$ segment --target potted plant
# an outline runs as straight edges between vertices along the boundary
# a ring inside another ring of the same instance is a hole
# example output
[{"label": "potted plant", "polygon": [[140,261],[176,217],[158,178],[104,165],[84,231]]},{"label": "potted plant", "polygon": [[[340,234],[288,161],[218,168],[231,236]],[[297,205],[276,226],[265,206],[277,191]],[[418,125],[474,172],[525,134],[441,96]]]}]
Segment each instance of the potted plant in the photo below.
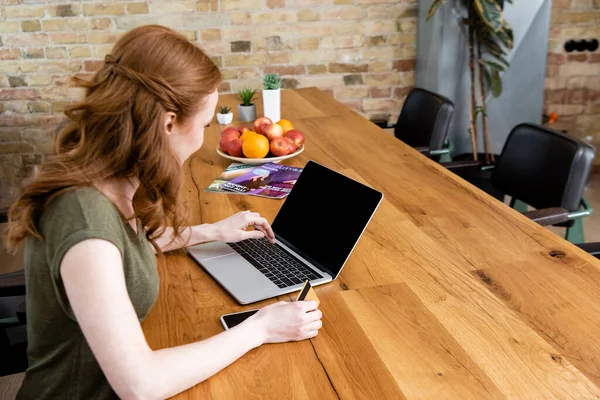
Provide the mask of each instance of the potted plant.
[{"label": "potted plant", "polygon": [[[470,77],[470,132],[473,149],[472,160],[478,160],[479,156],[477,151],[478,121],[480,116],[483,133],[484,157],[486,163],[494,163],[495,159],[490,140],[487,121],[486,90],[491,91],[492,96],[497,97],[502,93],[502,82],[500,74],[510,66],[505,57],[508,51],[513,48],[513,30],[503,17],[504,5],[505,1],[512,4],[513,0],[460,0],[455,3],[464,7],[464,17],[462,21],[468,36],[468,46]],[[446,0],[433,0],[425,20],[429,20]],[[475,92],[478,85],[480,92],[479,99]]]},{"label": "potted plant", "polygon": [[276,122],[280,120],[280,89],[281,81],[279,75],[275,73],[270,74],[266,74],[263,79],[263,104],[264,116],[272,120],[270,121]]},{"label": "potted plant", "polygon": [[256,92],[256,90],[245,88],[240,90],[238,94],[239,98],[242,102],[242,104],[238,105],[238,112],[241,122],[247,122],[254,121],[256,118],[256,107],[253,102]]},{"label": "potted plant", "polygon": [[219,124],[226,125],[231,123],[233,119],[233,113],[232,113],[230,108],[226,106],[221,106],[220,109],[219,114],[218,112],[217,117]]}]

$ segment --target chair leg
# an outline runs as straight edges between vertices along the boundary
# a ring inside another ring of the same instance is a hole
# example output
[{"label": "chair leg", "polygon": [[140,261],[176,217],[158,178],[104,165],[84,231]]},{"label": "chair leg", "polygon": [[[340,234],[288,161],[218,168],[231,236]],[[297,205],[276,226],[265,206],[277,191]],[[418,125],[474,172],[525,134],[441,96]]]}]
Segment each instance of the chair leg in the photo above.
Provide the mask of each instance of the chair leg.
[{"label": "chair leg", "polygon": [[566,231],[565,239],[571,243],[576,244],[585,243],[584,233],[583,220],[581,219],[576,219],[571,227],[568,227]]},{"label": "chair leg", "polygon": [[453,143],[450,139],[446,139],[446,140],[443,147],[448,149],[449,151],[450,152],[441,155],[440,158],[440,162],[451,162],[452,160],[452,153],[454,149]]},{"label": "chair leg", "polygon": [[526,212],[528,211],[528,207],[527,204],[517,199],[513,198],[511,201],[510,206],[516,210],[522,213]]}]

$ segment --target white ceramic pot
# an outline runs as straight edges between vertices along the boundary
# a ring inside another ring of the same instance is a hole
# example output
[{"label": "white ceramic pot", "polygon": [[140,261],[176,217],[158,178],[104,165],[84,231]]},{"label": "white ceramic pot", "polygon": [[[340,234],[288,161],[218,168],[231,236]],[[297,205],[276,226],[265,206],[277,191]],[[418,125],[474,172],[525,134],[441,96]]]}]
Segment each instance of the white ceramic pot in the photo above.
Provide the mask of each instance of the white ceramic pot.
[{"label": "white ceramic pot", "polygon": [[275,123],[280,120],[280,88],[275,90],[263,90],[262,93],[264,116],[270,119]]},{"label": "white ceramic pot", "polygon": [[217,117],[219,124],[226,125],[231,123],[233,119],[233,114],[234,113],[230,112],[226,114],[217,113]]}]

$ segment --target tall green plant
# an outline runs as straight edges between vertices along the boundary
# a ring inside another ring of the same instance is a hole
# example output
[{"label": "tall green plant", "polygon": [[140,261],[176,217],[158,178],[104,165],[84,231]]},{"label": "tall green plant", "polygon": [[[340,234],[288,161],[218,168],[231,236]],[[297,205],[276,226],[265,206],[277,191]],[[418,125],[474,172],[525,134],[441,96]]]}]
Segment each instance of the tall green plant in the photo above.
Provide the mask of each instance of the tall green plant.
[{"label": "tall green plant", "polygon": [[[502,92],[502,81],[500,73],[506,70],[510,65],[506,58],[507,52],[513,48],[514,37],[512,29],[503,17],[504,1],[512,4],[513,0],[454,0],[466,9],[466,16],[462,21],[468,31],[469,61],[471,87],[470,112],[471,135],[473,148],[473,157],[477,161],[477,119],[481,114],[484,139],[484,150],[487,162],[495,160],[489,137],[485,91],[488,87],[494,97],[500,96]],[[434,0],[428,11],[427,20],[431,18],[446,0]],[[475,94],[476,76],[479,76],[479,85],[481,90],[479,104]]]}]

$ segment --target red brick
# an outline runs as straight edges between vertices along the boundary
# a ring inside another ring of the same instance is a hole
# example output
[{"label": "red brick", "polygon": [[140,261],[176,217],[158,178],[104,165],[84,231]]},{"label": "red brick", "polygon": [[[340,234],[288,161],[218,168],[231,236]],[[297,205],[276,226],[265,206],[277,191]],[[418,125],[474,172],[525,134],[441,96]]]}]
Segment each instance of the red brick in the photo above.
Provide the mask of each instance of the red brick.
[{"label": "red brick", "polygon": [[18,47],[28,47],[32,46],[37,47],[46,45],[48,42],[48,38],[46,34],[20,34],[10,36],[5,39],[6,45]]},{"label": "red brick", "polygon": [[267,7],[272,9],[275,8],[281,8],[285,7],[285,0],[267,0],[266,3]]},{"label": "red brick", "polygon": [[0,48],[0,60],[16,60],[20,58],[21,56],[21,52],[19,48]]},{"label": "red brick", "polygon": [[361,101],[359,100],[355,101],[342,101],[343,104],[347,107],[355,111],[356,111],[360,112],[362,107],[361,106]]},{"label": "red brick", "polygon": [[58,114],[55,115],[51,114],[46,115],[42,114],[27,114],[23,115],[15,114],[8,114],[0,114],[0,126],[14,126],[37,125],[53,125],[57,124],[63,120],[64,115]]},{"label": "red brick", "polygon": [[584,54],[570,54],[567,56],[567,60],[570,62],[583,62],[587,61],[587,54],[583,53]]},{"label": "red brick", "polygon": [[574,90],[568,91],[567,96],[567,101],[565,101],[569,104],[584,104],[587,102],[588,96],[588,92],[585,88],[580,90]]},{"label": "red brick", "polygon": [[600,53],[592,53],[594,54],[590,54],[590,59],[588,60],[592,63],[600,63]]},{"label": "red brick", "polygon": [[84,70],[87,72],[93,72],[99,70],[104,66],[104,62],[100,60],[87,60],[85,61],[84,62]]},{"label": "red brick", "polygon": [[303,75],[306,73],[305,66],[298,65],[296,66],[268,66],[264,68],[264,73],[276,73],[280,75]]},{"label": "red brick", "polygon": [[412,71],[416,69],[416,60],[414,59],[410,59],[408,60],[397,60],[393,61],[392,68],[395,71]]},{"label": "red brick", "polygon": [[552,77],[559,76],[560,71],[560,67],[557,65],[549,65],[548,64],[546,73],[547,77]]},{"label": "red brick", "polygon": [[370,97],[375,98],[389,98],[391,95],[391,88],[389,87],[372,87],[370,90]]},{"label": "red brick", "polygon": [[564,54],[553,53],[549,53],[548,55],[547,64],[550,65],[560,65],[564,63],[565,62],[565,58]]},{"label": "red brick", "polygon": [[396,99],[404,99],[408,94],[414,87],[415,86],[407,86],[409,87],[395,88],[394,91],[394,96],[392,96]]},{"label": "red brick", "polygon": [[563,104],[567,103],[567,90],[561,89],[559,90],[546,90],[545,93],[545,101],[550,103],[553,104]]},{"label": "red brick", "polygon": [[39,91],[35,89],[26,89],[19,88],[15,89],[4,89],[0,90],[0,100],[25,100],[38,99],[40,98]]}]

